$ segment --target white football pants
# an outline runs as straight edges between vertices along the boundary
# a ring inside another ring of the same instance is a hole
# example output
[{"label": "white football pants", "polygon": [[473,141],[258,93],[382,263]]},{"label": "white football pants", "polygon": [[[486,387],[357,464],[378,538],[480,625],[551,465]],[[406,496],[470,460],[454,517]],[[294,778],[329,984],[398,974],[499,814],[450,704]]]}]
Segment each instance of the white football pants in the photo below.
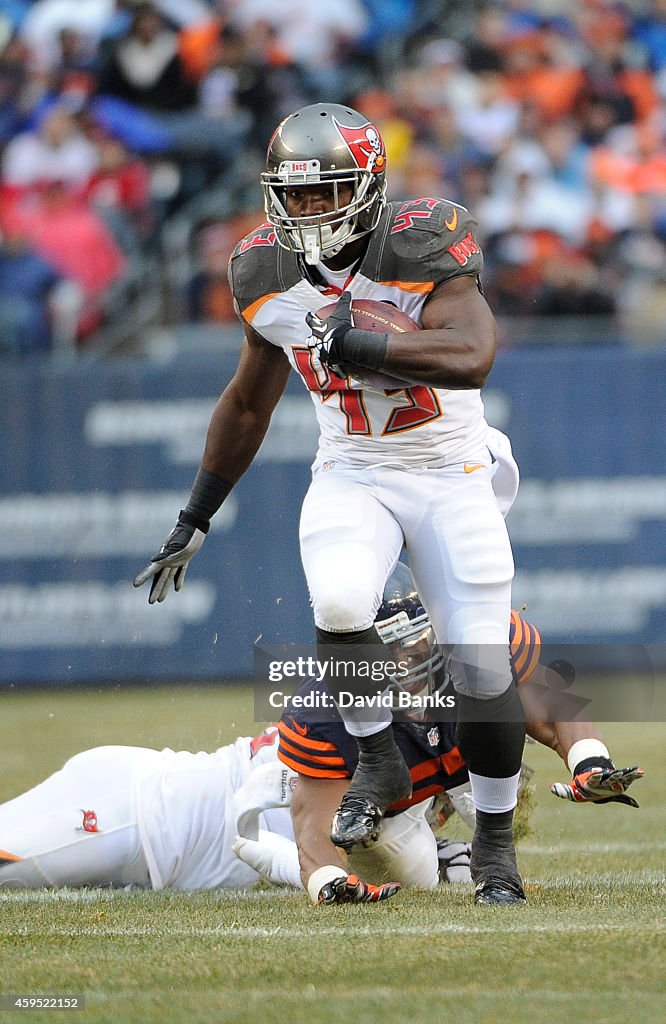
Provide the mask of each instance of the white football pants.
[{"label": "white football pants", "polygon": [[[461,662],[485,663],[471,685],[466,672],[453,679],[458,691],[489,697],[504,692],[511,683],[508,643],[513,560],[504,518],[517,488],[518,475],[507,438],[495,431],[489,431],[495,463],[489,449],[482,459],[439,468],[351,467],[339,463],[321,462],[313,467],[313,481],[304,500],[300,528],[301,553],[317,626],[332,633],[364,630],[373,623],[382,598],[384,586],[405,544],[419,594],[432,622],[438,643],[461,645]],[[492,485],[495,478],[502,489],[501,505]]]},{"label": "white football pants", "polygon": [[[27,888],[50,886],[122,886],[130,884],[151,887],[148,868],[143,852],[134,808],[133,783],[137,769],[147,758],[159,756],[159,752],[146,748],[122,746],[105,746],[82,752],[71,758],[60,770],[32,789],[0,806],[0,850],[24,859],[0,866],[0,886]],[[100,831],[86,831],[96,827]]]},{"label": "white football pants", "polygon": [[383,818],[381,834],[378,841],[367,848],[355,846],[350,855],[350,868],[362,878],[377,884],[398,880],[403,886],[431,889],[439,884],[439,865],[436,839],[425,815],[433,801],[426,800],[394,816]]}]

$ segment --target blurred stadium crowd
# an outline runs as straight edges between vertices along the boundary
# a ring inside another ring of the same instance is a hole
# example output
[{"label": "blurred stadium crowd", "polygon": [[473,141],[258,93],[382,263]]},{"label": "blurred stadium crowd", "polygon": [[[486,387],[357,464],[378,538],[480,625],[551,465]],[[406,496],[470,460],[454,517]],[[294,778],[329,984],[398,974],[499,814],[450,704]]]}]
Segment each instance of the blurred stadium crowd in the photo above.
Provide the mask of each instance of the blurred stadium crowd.
[{"label": "blurred stadium crowd", "polygon": [[159,296],[159,317],[168,322],[225,323],[235,319],[226,282],[226,261],[236,240],[263,219],[258,179],[267,142],[279,119],[305,103],[321,100],[350,103],[378,124],[388,149],[390,199],[442,195],[462,203],[477,217],[486,258],[485,289],[496,313],[517,317],[599,315],[629,323],[632,338],[652,338],[666,311],[666,0],[496,0],[325,0],[0,0],[0,353],[90,349],[113,318],[130,318],[132,303],[149,289]]}]

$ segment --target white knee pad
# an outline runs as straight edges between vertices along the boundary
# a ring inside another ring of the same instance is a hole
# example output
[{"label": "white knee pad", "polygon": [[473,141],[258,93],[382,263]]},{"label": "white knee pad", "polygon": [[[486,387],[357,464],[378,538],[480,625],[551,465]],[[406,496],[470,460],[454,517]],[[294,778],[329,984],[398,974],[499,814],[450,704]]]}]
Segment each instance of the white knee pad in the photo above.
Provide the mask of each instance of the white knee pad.
[{"label": "white knee pad", "polygon": [[498,645],[465,646],[454,648],[448,662],[448,666],[455,690],[458,694],[480,699],[488,699],[501,696],[508,690],[512,682],[509,649]]},{"label": "white knee pad", "polygon": [[372,625],[381,597],[373,585],[359,573],[348,568],[341,572],[319,574],[310,580],[310,587],[315,623],[321,629],[331,632],[348,632],[365,629]]}]

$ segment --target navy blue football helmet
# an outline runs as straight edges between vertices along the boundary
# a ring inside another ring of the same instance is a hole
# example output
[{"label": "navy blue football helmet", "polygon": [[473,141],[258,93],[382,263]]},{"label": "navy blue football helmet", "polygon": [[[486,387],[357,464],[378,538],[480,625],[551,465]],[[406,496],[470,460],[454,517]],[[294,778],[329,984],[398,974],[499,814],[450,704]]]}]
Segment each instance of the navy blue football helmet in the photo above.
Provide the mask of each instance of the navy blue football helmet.
[{"label": "navy blue football helmet", "polygon": [[[441,648],[437,644],[432,625],[424,608],[409,567],[399,561],[385,586],[382,603],[375,619],[375,626],[382,642],[390,648],[390,659],[401,666],[400,672],[390,676],[392,691],[407,691],[411,697],[421,697],[435,693],[438,688],[438,676],[445,663]],[[424,718],[424,711],[417,708],[408,712],[409,717]]]}]

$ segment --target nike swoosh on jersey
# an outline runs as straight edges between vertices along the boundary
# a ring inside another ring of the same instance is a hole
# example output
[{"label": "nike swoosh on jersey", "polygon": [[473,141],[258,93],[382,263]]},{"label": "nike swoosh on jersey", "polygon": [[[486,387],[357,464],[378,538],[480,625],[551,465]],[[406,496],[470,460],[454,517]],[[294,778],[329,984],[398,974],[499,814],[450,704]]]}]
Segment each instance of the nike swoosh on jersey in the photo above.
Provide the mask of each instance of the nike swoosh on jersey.
[{"label": "nike swoosh on jersey", "polygon": [[464,473],[468,474],[472,473],[480,469],[486,468],[484,464],[476,464],[464,463]]},{"label": "nike swoosh on jersey", "polygon": [[306,725],[303,726],[292,720],[291,724],[295,731],[301,735],[301,736],[305,736],[307,734],[308,730]]},{"label": "nike swoosh on jersey", "polygon": [[458,213],[457,209],[454,209],[453,214],[450,220],[445,220],[445,225],[448,230],[452,232],[456,230],[458,223]]}]

